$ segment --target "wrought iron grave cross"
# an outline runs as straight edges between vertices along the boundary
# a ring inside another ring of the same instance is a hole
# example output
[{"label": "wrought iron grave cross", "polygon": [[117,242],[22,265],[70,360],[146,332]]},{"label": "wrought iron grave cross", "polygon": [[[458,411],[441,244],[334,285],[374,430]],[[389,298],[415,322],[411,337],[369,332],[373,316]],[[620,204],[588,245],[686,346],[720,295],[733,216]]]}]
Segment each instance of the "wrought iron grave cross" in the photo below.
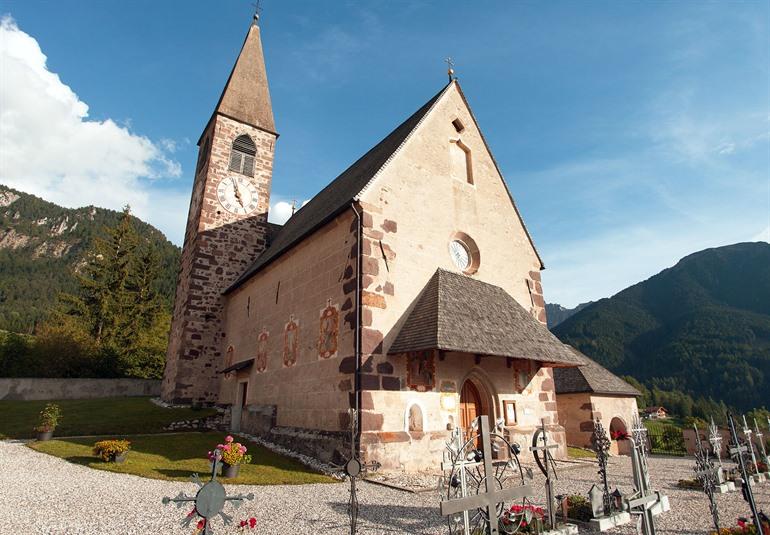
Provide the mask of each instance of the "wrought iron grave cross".
[{"label": "wrought iron grave cross", "polygon": [[760,530],[761,526],[758,510],[755,503],[748,472],[745,462],[745,456],[748,449],[746,445],[742,445],[737,433],[733,416],[730,412],[727,414],[732,441],[729,451],[734,460],[738,463],[743,481],[742,489],[743,497],[748,503],[752,513],[755,526]]},{"label": "wrought iron grave cross", "polygon": [[712,451],[717,458],[720,469],[722,468],[721,454],[722,446],[722,437],[717,426],[715,424],[712,415],[711,422],[709,426],[709,441],[712,447]]},{"label": "wrought iron grave cross", "polygon": [[594,420],[594,426],[591,441],[592,447],[596,455],[599,467],[598,474],[600,475],[602,484],[602,497],[603,513],[606,517],[612,513],[612,501],[607,479],[607,466],[611,442],[606,433],[600,420]]},{"label": "wrought iron grave cross", "polygon": [[754,418],[754,422],[755,434],[754,432],[755,439],[759,445],[762,453],[762,457],[765,464],[770,466],[770,463],[768,463],[768,458],[765,445],[764,436],[757,424],[756,418]]},{"label": "wrought iron grave cross", "polygon": [[174,501],[179,509],[186,503],[194,502],[194,510],[180,524],[186,528],[196,517],[195,513],[204,520],[204,535],[213,535],[210,520],[217,515],[221,516],[225,525],[232,523],[232,517],[222,511],[227,500],[231,502],[235,508],[240,507],[244,500],[253,500],[254,494],[227,496],[224,487],[215,479],[222,455],[218,448],[214,452],[214,460],[212,464],[212,475],[209,481],[203,484],[197,473],[190,477],[193,482],[198,485],[199,489],[195,496],[191,497],[181,491],[175,498],[165,497],[161,500],[164,505]]},{"label": "wrought iron grave cross", "polygon": [[350,531],[351,535],[355,535],[357,531],[357,521],[359,509],[356,486],[357,479],[362,478],[370,471],[376,471],[380,468],[381,464],[376,461],[365,463],[361,462],[357,445],[358,423],[358,410],[350,408],[348,412],[350,421],[350,428],[351,452],[350,457],[346,462],[344,466],[338,466],[341,470],[350,480],[350,497],[348,505],[348,513],[350,520]]},{"label": "wrought iron grave cross", "polygon": [[743,422],[743,427],[742,431],[747,444],[751,456],[754,473],[758,473],[758,468],[756,460],[756,457],[751,437],[752,435],[752,431],[748,425],[746,419],[745,415],[742,416]]},{"label": "wrought iron grave cross", "polygon": [[716,487],[718,484],[718,477],[717,473],[720,468],[714,466],[713,460],[709,458],[708,450],[704,446],[701,440],[697,426],[693,425],[696,437],[695,468],[695,474],[709,500],[709,507],[717,533],[720,532],[718,507],[715,498]]},{"label": "wrought iron grave cross", "polygon": [[556,528],[556,507],[554,503],[553,484],[551,470],[553,470],[553,476],[557,478],[554,459],[549,450],[558,448],[558,444],[548,444],[548,437],[545,426],[545,421],[541,419],[541,427],[538,428],[533,435],[532,442],[530,449],[533,453],[536,462],[546,479],[546,497],[547,503],[546,512],[548,519],[548,526],[552,528]]},{"label": "wrought iron grave cross", "polygon": [[638,515],[637,528],[643,535],[655,535],[656,532],[652,507],[661,502],[661,496],[659,491],[652,491],[650,487],[649,474],[647,464],[647,430],[637,415],[633,420],[631,441],[632,445],[631,453],[634,488],[635,492],[632,497],[625,500],[628,512],[634,515]]},{"label": "wrought iron grave cross", "polygon": [[[477,493],[469,496],[463,491],[460,497],[443,500],[440,504],[440,512],[442,516],[448,516],[476,509],[482,511],[487,521],[489,535],[499,535],[500,531],[498,523],[498,505],[516,499],[524,499],[534,495],[534,491],[531,485],[526,484],[505,488],[499,488],[499,482],[493,462],[493,458],[488,416],[482,415],[477,418],[479,433],[481,440],[481,450],[477,452],[472,462],[479,468],[480,485]],[[466,535],[472,535],[467,530]],[[464,465],[461,469],[465,469]]]}]

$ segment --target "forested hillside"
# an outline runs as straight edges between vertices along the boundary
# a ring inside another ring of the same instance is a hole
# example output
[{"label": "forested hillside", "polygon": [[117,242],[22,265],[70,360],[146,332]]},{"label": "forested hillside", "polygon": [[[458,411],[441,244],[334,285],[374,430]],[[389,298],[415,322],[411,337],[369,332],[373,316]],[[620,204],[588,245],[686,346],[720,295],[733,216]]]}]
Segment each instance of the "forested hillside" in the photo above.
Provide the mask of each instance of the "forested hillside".
[{"label": "forested hillside", "polygon": [[[75,293],[78,287],[75,274],[85,263],[85,255],[92,247],[97,236],[103,235],[105,226],[114,227],[120,219],[120,212],[92,207],[67,209],[33,196],[0,185],[0,329],[23,333],[32,333],[37,325],[47,317],[56,303],[60,292]],[[180,250],[165,238],[159,230],[134,218],[134,225],[140,237],[152,244],[160,259],[161,270],[156,287],[169,311],[173,297]]]},{"label": "forested hillside", "polygon": [[695,397],[714,398],[741,409],[770,405],[770,244],[755,241],[701,251],[685,257],[674,266],[609,298],[600,300],[567,319],[552,330],[561,340],[576,347],[616,373],[633,376],[648,386],[670,391],[680,390]]}]

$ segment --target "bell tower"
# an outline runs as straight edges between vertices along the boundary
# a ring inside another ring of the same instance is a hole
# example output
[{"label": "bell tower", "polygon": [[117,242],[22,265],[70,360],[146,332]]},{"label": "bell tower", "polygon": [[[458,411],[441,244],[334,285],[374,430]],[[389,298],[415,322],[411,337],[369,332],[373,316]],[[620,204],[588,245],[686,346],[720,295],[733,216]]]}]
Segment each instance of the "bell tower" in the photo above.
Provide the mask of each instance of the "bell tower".
[{"label": "bell tower", "polygon": [[178,279],[161,395],[165,402],[210,404],[217,400],[219,382],[218,371],[224,367],[222,340],[223,290],[239,276],[266,247],[267,221],[275,143],[278,136],[275,129],[258,21],[256,15],[215,109],[198,142],[199,149]]}]

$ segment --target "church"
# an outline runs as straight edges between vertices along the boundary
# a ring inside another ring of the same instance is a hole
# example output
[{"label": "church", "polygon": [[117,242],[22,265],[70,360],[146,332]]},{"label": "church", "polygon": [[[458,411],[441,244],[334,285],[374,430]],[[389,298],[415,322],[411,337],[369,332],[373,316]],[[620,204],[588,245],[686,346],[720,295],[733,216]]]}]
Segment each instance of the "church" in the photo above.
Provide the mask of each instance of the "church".
[{"label": "church", "polygon": [[[361,458],[379,461],[386,470],[414,471],[438,467],[450,431],[459,425],[466,430],[477,415],[487,414],[514,443],[529,444],[534,429],[543,422],[564,456],[569,438],[559,417],[554,369],[579,367],[586,363],[548,331],[540,272],[545,267],[457,80],[453,78],[383,139],[333,180],[283,225],[268,223],[273,162],[278,136],[272,110],[259,24],[255,18],[220,98],[198,142],[199,149],[177,287],[161,398],[171,403],[228,406],[233,430],[254,434],[325,461],[337,461],[349,450],[350,408],[357,408]],[[632,404],[619,403],[623,421],[630,423]]]}]

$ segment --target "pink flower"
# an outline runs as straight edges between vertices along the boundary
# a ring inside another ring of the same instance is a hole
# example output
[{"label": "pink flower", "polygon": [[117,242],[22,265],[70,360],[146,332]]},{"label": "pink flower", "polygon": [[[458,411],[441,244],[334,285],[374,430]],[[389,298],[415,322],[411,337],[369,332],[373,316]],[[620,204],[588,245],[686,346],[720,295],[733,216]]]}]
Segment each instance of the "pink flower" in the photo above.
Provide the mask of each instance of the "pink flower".
[{"label": "pink flower", "polygon": [[229,451],[231,450],[231,446],[232,445],[228,444],[223,447],[224,451],[230,452]]},{"label": "pink flower", "polygon": [[247,448],[243,446],[241,446],[239,451],[240,451],[241,454],[245,454],[247,450]]},{"label": "pink flower", "polygon": [[225,442],[230,443],[232,443],[234,439],[233,438],[233,437],[229,435],[225,438]]}]

